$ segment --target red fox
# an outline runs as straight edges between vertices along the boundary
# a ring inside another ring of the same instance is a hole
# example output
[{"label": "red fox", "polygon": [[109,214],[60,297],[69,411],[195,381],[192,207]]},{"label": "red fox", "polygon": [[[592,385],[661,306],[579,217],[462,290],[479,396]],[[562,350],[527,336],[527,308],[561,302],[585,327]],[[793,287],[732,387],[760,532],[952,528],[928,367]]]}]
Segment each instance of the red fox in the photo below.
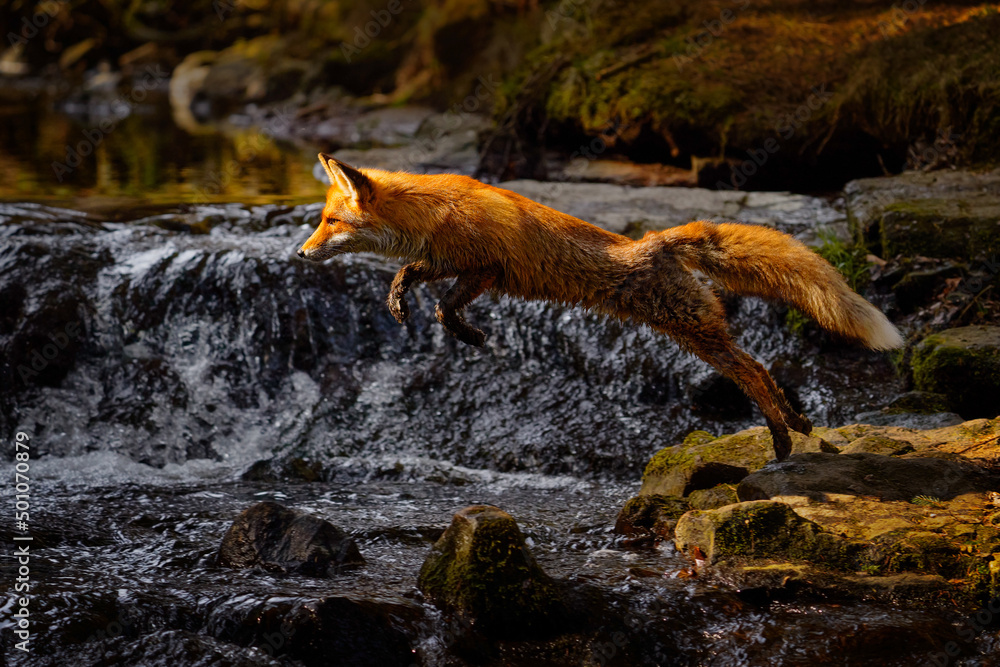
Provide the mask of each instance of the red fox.
[{"label": "red fox", "polygon": [[322,153],[318,156],[331,182],[320,224],[298,252],[299,257],[318,262],[340,253],[370,252],[407,261],[394,278],[386,302],[397,322],[404,323],[410,314],[404,297],[416,282],[458,278],[436,306],[436,317],[449,332],[467,345],[484,346],[485,334],[467,323],[461,311],[484,292],[576,305],[625,320],[631,320],[665,334],[732,380],[759,406],[771,431],[776,458],[783,461],[792,451],[788,428],[807,435],[812,430],[810,420],[794,411],[765,368],[738,347],[727,330],[723,308],[711,289],[690,272],[695,269],[732,292],[788,302],[813,317],[821,326],[880,351],[902,346],[900,333],[879,310],[849,288],[836,269],[809,248],[788,235],[763,226],[698,221],[631,240],[513,193],[460,175],[418,175],[354,168]]}]

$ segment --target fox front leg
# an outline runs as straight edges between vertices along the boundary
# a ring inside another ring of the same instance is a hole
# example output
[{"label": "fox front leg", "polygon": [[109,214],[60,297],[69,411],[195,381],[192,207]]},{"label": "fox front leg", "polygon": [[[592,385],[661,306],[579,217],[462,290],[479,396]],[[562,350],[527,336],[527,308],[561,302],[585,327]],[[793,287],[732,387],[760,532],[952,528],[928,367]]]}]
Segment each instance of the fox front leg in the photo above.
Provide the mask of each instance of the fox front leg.
[{"label": "fox front leg", "polygon": [[400,324],[405,323],[409,316],[409,309],[404,297],[414,283],[438,280],[449,277],[449,275],[433,269],[421,262],[416,262],[403,266],[397,273],[392,283],[387,299],[387,304],[391,313]]},{"label": "fox front leg", "polygon": [[457,338],[466,344],[478,347],[484,346],[486,337],[485,333],[469,325],[461,314],[462,310],[490,287],[493,282],[493,276],[485,273],[466,273],[460,275],[454,284],[448,291],[437,305],[436,310],[437,318],[446,329]]}]

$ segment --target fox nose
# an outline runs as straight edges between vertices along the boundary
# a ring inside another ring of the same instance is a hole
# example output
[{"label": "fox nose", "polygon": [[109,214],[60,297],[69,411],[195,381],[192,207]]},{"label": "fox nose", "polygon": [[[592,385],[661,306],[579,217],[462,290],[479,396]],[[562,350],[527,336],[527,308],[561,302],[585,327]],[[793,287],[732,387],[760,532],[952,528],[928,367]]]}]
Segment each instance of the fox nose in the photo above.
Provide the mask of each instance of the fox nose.
[{"label": "fox nose", "polygon": [[306,256],[305,252],[304,250],[300,248],[297,252],[297,255],[301,258],[305,258]]}]

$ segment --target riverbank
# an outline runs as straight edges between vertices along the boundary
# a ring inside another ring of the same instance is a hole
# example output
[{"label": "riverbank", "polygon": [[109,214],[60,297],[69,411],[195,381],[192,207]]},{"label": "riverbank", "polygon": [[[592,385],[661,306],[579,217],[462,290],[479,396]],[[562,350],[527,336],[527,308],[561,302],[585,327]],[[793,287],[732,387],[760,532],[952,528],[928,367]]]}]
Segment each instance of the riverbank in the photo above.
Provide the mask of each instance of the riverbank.
[{"label": "riverbank", "polygon": [[477,0],[438,11],[401,2],[315,7],[303,2],[282,3],[282,10],[242,3],[197,3],[169,8],[151,5],[132,10],[90,1],[69,9],[32,2],[11,19],[11,34],[32,33],[3,54],[2,75],[13,82],[43,76],[69,105],[81,105],[112,90],[134,91],[137,74],[167,72],[178,113],[195,123],[292,109],[289,134],[331,150],[367,141],[392,146],[393,135],[343,137],[336,127],[346,117],[375,108],[422,105],[441,113],[486,115],[491,121],[476,136],[477,172],[494,179],[563,177],[566,157],[612,158],[661,168],[607,166],[601,174],[644,184],[680,184],[688,171],[701,187],[809,191],[838,190],[851,179],[957,164],[995,164],[997,107],[998,15],[990,3],[939,4],[918,2],[890,7],[713,1],[658,4],[606,0],[518,3]]}]

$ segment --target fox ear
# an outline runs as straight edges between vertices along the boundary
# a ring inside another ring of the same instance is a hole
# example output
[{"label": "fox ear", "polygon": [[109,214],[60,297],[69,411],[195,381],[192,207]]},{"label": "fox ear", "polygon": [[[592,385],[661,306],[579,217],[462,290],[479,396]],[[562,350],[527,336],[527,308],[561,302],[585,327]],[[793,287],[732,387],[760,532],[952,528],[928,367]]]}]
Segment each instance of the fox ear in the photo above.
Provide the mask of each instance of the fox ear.
[{"label": "fox ear", "polygon": [[371,202],[374,195],[374,186],[370,179],[358,170],[344,163],[325,153],[320,153],[318,157],[328,176],[332,185],[336,185],[349,197],[359,204]]}]

